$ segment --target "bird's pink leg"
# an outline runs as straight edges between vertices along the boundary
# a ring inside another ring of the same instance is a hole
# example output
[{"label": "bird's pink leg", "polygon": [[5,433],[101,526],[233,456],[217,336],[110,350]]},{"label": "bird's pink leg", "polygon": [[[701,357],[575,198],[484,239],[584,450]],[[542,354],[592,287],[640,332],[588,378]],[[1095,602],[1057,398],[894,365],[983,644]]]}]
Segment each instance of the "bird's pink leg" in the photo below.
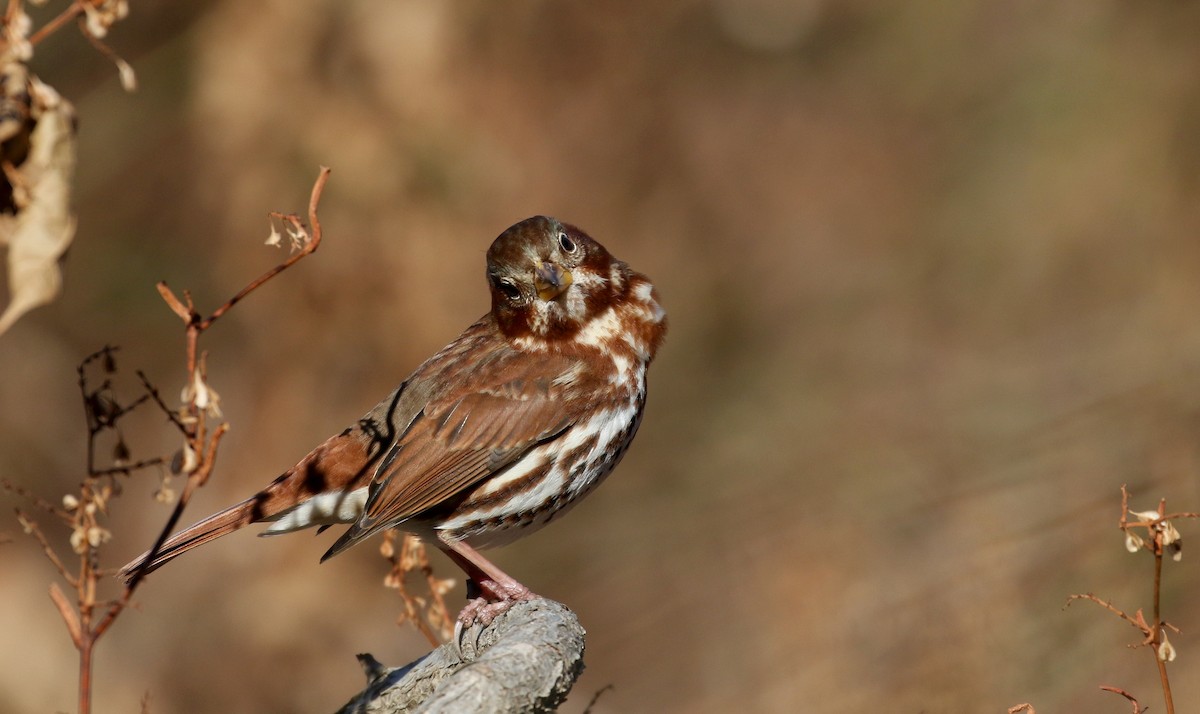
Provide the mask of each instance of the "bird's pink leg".
[{"label": "bird's pink leg", "polygon": [[478,586],[483,596],[469,601],[457,618],[459,626],[468,627],[478,622],[487,625],[498,615],[508,609],[515,602],[532,599],[536,596],[526,587],[507,574],[466,543],[439,539],[444,551]]}]

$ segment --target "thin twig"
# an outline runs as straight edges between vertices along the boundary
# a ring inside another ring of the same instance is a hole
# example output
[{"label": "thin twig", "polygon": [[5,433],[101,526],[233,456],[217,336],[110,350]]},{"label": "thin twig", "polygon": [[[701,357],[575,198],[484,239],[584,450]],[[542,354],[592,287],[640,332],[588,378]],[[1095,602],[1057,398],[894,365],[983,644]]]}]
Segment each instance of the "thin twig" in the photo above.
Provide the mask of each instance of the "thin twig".
[{"label": "thin twig", "polygon": [[[67,524],[72,523],[72,517],[64,510],[20,486],[12,483],[6,479],[0,478],[0,487],[30,502],[35,506],[49,514],[58,518]],[[21,512],[18,508],[18,516]]]},{"label": "thin twig", "polygon": [[116,410],[107,418],[110,423],[123,416],[133,411],[149,400],[149,395],[145,394],[126,405],[118,405]]},{"label": "thin twig", "polygon": [[177,314],[186,324],[192,321],[194,317],[193,312],[180,301],[170,289],[165,281],[160,281],[156,284],[156,288],[171,310]]},{"label": "thin twig", "polygon": [[290,267],[304,257],[316,251],[320,244],[322,233],[317,211],[322,193],[331,170],[327,167],[321,167],[318,177],[311,192],[308,212],[311,229],[310,239],[304,247],[284,261],[270,269],[247,285],[200,323],[200,330],[206,329],[242,299],[276,275]]},{"label": "thin twig", "polygon": [[153,458],[141,460],[137,462],[123,466],[116,466],[104,469],[98,469],[91,472],[91,475],[99,478],[119,474],[129,474],[133,472],[154,466],[160,466],[168,462],[164,457],[153,457]]},{"label": "thin twig", "polygon": [[[603,694],[611,690],[615,689],[615,684],[609,683],[595,692],[584,709],[583,714],[590,714],[593,708]],[[1014,714],[1014,711],[1020,711],[1027,707],[1030,714],[1036,714],[1031,705],[1025,704],[1018,707],[1009,709],[1009,714]]]},{"label": "thin twig", "polygon": [[206,456],[196,471],[189,475],[188,479],[171,515],[142,564],[130,577],[124,594],[118,602],[120,606],[110,610],[110,615],[103,624],[107,627],[110,621],[115,617],[128,601],[133,591],[143,578],[147,567],[152,562],[175,527],[194,490],[205,482],[211,474],[219,442],[228,429],[228,424],[220,424],[213,433]]},{"label": "thin twig", "polygon": [[85,11],[84,4],[84,0],[77,0],[65,10],[33,33],[29,38],[29,43],[34,47],[47,37],[60,29],[69,22],[74,19]]},{"label": "thin twig", "polygon": [[1099,687],[1102,690],[1117,694],[1127,699],[1132,705],[1132,714],[1141,714],[1145,711],[1140,705],[1138,701],[1133,695],[1118,687],[1103,685]]},{"label": "thin twig", "polygon": [[16,14],[21,9],[22,0],[8,0],[4,16],[4,22],[5,26],[10,26]]},{"label": "thin twig", "polygon": [[55,551],[51,546],[37,523],[29,518],[21,509],[17,509],[18,518],[27,531],[37,540],[42,549],[45,556],[52,564],[63,578],[74,588],[78,586],[78,579],[70,573]]},{"label": "thin twig", "polygon": [[188,426],[183,423],[175,410],[166,405],[161,396],[158,390],[150,381],[143,371],[137,369],[136,374],[139,378],[150,396],[158,406],[160,410],[177,428],[185,437],[190,436],[191,431]]},{"label": "thin twig", "polygon": [[1090,593],[1084,594],[1074,594],[1068,597],[1067,601],[1064,606],[1064,610],[1071,605],[1073,601],[1080,599],[1089,600],[1101,606],[1110,611],[1133,626],[1144,634],[1148,634],[1147,627],[1141,617],[1135,618],[1129,615],[1111,603],[1100,598]]},{"label": "thin twig", "polygon": [[78,615],[65,595],[59,587],[57,582],[52,582],[49,590],[50,596],[66,625],[71,639],[77,648],[82,647],[84,638]]},{"label": "thin twig", "polygon": [[[1163,555],[1163,533],[1162,529],[1155,529],[1155,565],[1153,591],[1153,610],[1154,622],[1152,636],[1153,647],[1167,714],[1175,714],[1172,692],[1166,665],[1166,661],[1159,651],[1163,643],[1161,608],[1161,590]],[[1159,505],[1160,521],[1165,511],[1165,499]]]}]

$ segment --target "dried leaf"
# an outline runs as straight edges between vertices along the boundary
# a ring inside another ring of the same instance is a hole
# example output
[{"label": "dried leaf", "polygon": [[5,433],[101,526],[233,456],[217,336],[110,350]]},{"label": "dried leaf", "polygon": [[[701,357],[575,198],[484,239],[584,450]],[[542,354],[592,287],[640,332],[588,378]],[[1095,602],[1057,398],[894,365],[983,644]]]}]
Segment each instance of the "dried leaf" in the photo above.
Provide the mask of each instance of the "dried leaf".
[{"label": "dried leaf", "polygon": [[177,475],[183,474],[188,475],[194,472],[197,467],[199,462],[197,454],[187,441],[185,440],[182,448],[173,454],[169,467],[170,474]]},{"label": "dried leaf", "polygon": [[157,502],[165,504],[170,504],[174,502],[176,497],[176,492],[165,483],[158,489],[154,492],[154,497]]},{"label": "dried leaf", "polygon": [[138,84],[136,74],[132,66],[125,60],[118,58],[115,61],[117,66],[121,83],[124,90],[131,93],[137,90]]},{"label": "dried leaf", "polygon": [[1158,658],[1162,661],[1167,662],[1171,662],[1175,660],[1177,655],[1176,651],[1167,638],[1165,631],[1162,636],[1162,640],[1157,649]]},{"label": "dried leaf", "polygon": [[80,526],[76,526],[71,535],[69,541],[73,551],[77,554],[84,554],[87,550],[87,536],[86,529]]},{"label": "dried leaf", "polygon": [[117,466],[123,466],[128,463],[131,457],[131,453],[129,448],[123,438],[124,437],[120,435],[114,447],[112,457],[113,463]]},{"label": "dried leaf", "polygon": [[1125,546],[1128,552],[1132,553],[1136,553],[1143,547],[1143,540],[1135,533],[1126,531]]},{"label": "dried leaf", "polygon": [[17,62],[23,62],[28,60],[32,57],[33,49],[28,37],[32,28],[32,18],[17,5],[9,8],[9,13],[2,29],[5,48],[0,57],[4,63],[11,66]]},{"label": "dried leaf", "polygon": [[5,67],[0,75],[0,142],[8,142],[19,134],[29,130],[30,99],[28,93],[28,70],[23,64],[11,63]]},{"label": "dried leaf", "polygon": [[215,418],[222,416],[219,404],[220,400],[219,394],[207,384],[203,374],[203,365],[194,370],[192,381],[181,390],[181,400],[186,404],[193,404],[197,409],[205,411],[211,416]]},{"label": "dried leaf", "polygon": [[9,301],[0,317],[0,335],[13,325],[23,314],[56,298],[61,290],[60,259],[70,244],[75,232],[75,218],[70,209],[70,189],[75,162],[76,146],[73,108],[52,89],[31,77],[28,84],[31,116],[35,122],[29,136],[28,157],[8,175],[16,214],[0,217],[0,244],[8,244]]},{"label": "dried leaf", "polygon": [[98,526],[93,526],[87,529],[86,538],[88,543],[92,548],[96,548],[111,539],[111,532]]}]

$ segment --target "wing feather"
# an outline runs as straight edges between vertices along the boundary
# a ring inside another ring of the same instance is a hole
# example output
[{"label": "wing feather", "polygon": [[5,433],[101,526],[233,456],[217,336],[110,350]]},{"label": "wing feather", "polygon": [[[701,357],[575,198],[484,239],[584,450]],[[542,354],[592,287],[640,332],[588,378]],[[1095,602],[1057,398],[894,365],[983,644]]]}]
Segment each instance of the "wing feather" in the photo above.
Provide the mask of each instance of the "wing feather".
[{"label": "wing feather", "polygon": [[576,358],[552,354],[532,358],[509,348],[509,352],[481,363],[464,361],[459,370],[440,368],[428,377],[453,386],[434,394],[387,452],[372,481],[370,494],[361,519],[325,554],[327,558],[376,531],[393,526],[454,497],[515,462],[535,446],[559,436],[595,403],[605,382],[597,376],[589,377]]}]

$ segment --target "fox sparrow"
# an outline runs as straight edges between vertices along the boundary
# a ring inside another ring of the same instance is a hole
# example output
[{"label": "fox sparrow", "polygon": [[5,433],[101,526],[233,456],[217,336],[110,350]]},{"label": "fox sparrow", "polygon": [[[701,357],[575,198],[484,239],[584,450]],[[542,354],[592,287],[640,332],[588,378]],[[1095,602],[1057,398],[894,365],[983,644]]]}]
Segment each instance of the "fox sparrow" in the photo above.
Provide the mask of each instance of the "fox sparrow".
[{"label": "fox sparrow", "polygon": [[282,534],[313,526],[352,524],[321,559],[327,559],[374,533],[396,527],[437,545],[468,574],[483,597],[469,603],[459,621],[491,615],[514,601],[530,597],[530,591],[478,553],[477,548],[504,544],[534,531],[566,512],[610,473],[623,456],[639,426],[646,397],[646,370],[665,336],[666,318],[653,285],[578,228],[540,215],[512,226],[493,242],[487,253],[487,278],[491,294],[491,310],[425,363],[354,425],[327,440],[260,492],[173,535],[148,564],[148,552],[124,567],[119,576],[129,581],[140,568],[149,572],[193,548],[253,523],[268,522],[264,535]]}]

